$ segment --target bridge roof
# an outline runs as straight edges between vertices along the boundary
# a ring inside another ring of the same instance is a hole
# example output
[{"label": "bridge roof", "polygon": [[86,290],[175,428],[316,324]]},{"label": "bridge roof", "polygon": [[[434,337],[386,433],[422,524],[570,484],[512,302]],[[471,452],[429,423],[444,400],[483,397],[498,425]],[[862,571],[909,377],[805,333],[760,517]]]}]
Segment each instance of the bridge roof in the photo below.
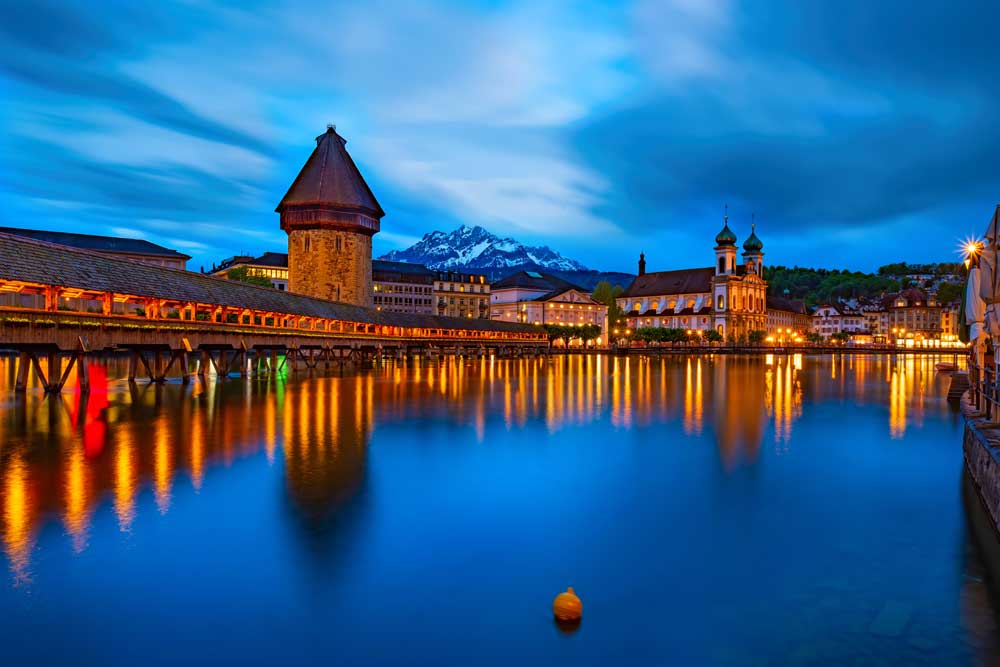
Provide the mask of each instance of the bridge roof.
[{"label": "bridge roof", "polygon": [[305,296],[182,270],[149,265],[110,255],[44,242],[0,232],[0,279],[143,297],[247,309],[293,315],[391,326],[520,332],[538,332],[537,328],[530,325],[489,320],[384,312]]}]

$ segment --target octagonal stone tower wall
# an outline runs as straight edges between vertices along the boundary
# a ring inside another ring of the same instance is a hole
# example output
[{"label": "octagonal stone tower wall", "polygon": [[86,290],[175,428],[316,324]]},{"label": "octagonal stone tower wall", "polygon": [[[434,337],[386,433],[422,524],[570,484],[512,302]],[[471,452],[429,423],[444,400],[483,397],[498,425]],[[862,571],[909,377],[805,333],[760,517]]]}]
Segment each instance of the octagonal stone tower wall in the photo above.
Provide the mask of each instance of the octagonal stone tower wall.
[{"label": "octagonal stone tower wall", "polygon": [[276,210],[280,214],[281,226],[288,234],[289,291],[318,298],[368,307],[373,307],[372,271],[371,266],[372,236],[380,230],[380,221],[384,213],[346,149],[346,141],[329,125],[327,131],[316,139],[316,147]]}]

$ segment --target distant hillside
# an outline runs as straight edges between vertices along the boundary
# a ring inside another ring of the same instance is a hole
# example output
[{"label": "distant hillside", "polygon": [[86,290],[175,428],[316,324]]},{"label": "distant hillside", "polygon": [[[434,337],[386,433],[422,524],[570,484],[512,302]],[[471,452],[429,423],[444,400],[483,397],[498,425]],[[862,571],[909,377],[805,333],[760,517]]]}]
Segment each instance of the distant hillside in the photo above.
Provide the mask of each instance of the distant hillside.
[{"label": "distant hillside", "polygon": [[768,283],[768,293],[775,295],[787,294],[792,297],[802,299],[810,306],[835,302],[839,300],[872,299],[910,287],[915,287],[930,293],[941,291],[940,299],[946,301],[954,300],[956,293],[960,299],[961,282],[964,278],[964,267],[960,264],[908,265],[904,263],[882,266],[876,274],[843,270],[814,269],[801,267],[765,266],[764,276]]},{"label": "distant hillside", "polygon": [[627,288],[635,278],[635,274],[631,274],[616,272],[604,272],[593,270],[588,270],[584,271],[549,271],[547,272],[586,289],[592,292],[596,286],[601,281],[606,281],[612,286],[619,285],[624,288]]}]

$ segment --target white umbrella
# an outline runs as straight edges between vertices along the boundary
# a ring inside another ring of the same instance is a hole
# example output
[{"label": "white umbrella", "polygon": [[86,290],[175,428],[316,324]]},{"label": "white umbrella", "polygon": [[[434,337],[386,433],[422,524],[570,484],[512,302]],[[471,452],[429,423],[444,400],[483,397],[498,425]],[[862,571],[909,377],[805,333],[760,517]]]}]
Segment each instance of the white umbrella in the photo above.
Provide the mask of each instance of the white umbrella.
[{"label": "white umbrella", "polygon": [[986,310],[986,304],[981,296],[981,270],[973,265],[969,273],[966,294],[966,299],[964,315],[965,322],[970,326],[969,339],[975,354],[976,366],[981,368],[984,362],[986,339],[987,335],[984,326],[984,321]]},{"label": "white umbrella", "polygon": [[985,234],[985,247],[980,257],[980,268],[981,272],[979,294],[985,304],[986,309],[984,321],[985,330],[992,337],[1000,337],[1000,304],[996,304],[1000,296],[1000,272],[997,267],[1000,263],[1000,205],[998,205]]}]

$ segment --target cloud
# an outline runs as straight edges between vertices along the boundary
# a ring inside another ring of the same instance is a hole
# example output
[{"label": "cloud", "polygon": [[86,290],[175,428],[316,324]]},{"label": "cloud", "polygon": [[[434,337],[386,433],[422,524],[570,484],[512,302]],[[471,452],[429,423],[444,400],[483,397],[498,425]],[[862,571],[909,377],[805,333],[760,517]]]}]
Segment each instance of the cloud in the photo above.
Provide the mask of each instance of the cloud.
[{"label": "cloud", "polygon": [[[740,8],[724,3],[689,3],[648,3],[636,9],[636,34],[648,85],[641,96],[611,113],[595,116],[579,127],[575,142],[587,164],[602,166],[618,197],[614,205],[633,211],[633,233],[649,219],[641,212],[655,212],[670,231],[686,226],[694,218],[706,222],[706,234],[712,227],[725,201],[742,211],[763,211],[771,238],[792,234],[806,236],[815,248],[831,233],[858,228],[872,240],[893,239],[901,219],[916,229],[931,216],[948,214],[949,206],[979,200],[987,211],[1000,179],[988,166],[1000,143],[992,118],[999,112],[996,87],[963,67],[964,60],[982,49],[965,50],[960,34],[979,34],[986,4],[948,12],[943,36],[939,16],[930,12],[891,12],[858,3],[837,3],[835,11],[813,9],[821,3],[769,3]],[[854,236],[833,252],[872,255]],[[902,248],[888,251],[880,245],[885,261],[913,252]],[[916,35],[932,36],[933,49]],[[929,68],[941,76],[926,76]]]},{"label": "cloud", "polygon": [[234,235],[251,253],[284,246],[273,208],[312,149],[312,137],[334,121],[388,214],[377,244],[391,247],[462,221],[553,245],[568,255],[605,268],[631,267],[640,245],[677,265],[701,263],[727,200],[738,224],[756,209],[770,254],[791,264],[804,252],[828,263],[908,259],[915,249],[885,250],[907,230],[923,232],[926,247],[951,246],[948,222],[992,207],[1000,179],[990,167],[1000,140],[994,121],[1000,108],[992,34],[996,8],[986,2],[956,2],[946,13],[922,3],[651,0],[603,5],[561,2],[463,3],[160,3],[140,6],[114,0],[89,6],[49,0],[29,5],[0,4],[0,123],[0,203],[7,222],[108,232],[121,227],[163,241],[180,238],[202,264],[233,254]]}]

